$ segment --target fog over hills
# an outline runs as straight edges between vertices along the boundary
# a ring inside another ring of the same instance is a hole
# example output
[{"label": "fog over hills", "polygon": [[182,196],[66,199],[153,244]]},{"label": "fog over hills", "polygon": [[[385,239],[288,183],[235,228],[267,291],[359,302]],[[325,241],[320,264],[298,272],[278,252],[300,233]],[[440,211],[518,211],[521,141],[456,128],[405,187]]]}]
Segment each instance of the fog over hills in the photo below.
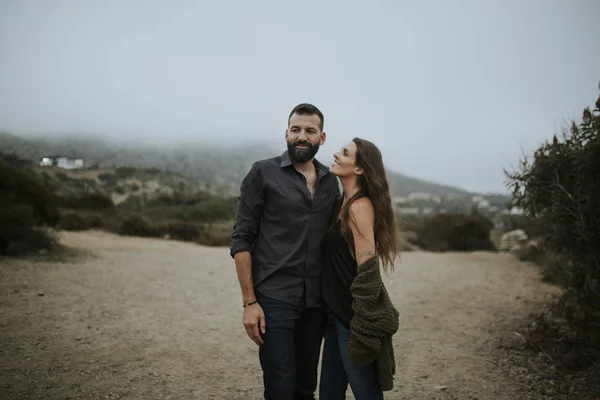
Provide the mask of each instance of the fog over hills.
[{"label": "fog over hills", "polygon": [[[21,157],[37,161],[46,156],[61,156],[82,158],[87,166],[129,166],[149,168],[158,168],[162,170],[177,172],[197,180],[201,185],[215,194],[226,195],[236,195],[242,179],[254,161],[282,154],[284,147],[257,141],[231,141],[227,144],[202,141],[194,141],[175,143],[153,143],[140,140],[125,142],[91,136],[85,137],[79,135],[19,136],[0,132],[0,148],[2,152],[16,154]],[[442,195],[469,196],[469,191],[404,175],[395,171],[388,171],[392,191],[394,196],[405,196],[411,193],[421,192]],[[327,166],[332,160],[331,155],[318,154],[317,158]]]}]

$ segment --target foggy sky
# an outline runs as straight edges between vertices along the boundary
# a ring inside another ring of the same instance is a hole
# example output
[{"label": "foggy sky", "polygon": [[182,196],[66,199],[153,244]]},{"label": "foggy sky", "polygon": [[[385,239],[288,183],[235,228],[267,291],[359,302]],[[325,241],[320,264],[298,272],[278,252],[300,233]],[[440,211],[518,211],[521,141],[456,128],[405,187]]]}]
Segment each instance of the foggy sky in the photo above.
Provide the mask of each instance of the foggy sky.
[{"label": "foggy sky", "polygon": [[317,156],[324,159],[356,135],[373,141],[381,148],[388,168],[405,174],[478,191],[504,191],[504,169],[518,163],[522,146],[528,153],[596,101],[600,76],[600,0],[328,1],[258,1],[41,0],[0,0],[0,130],[22,135],[63,132],[141,142],[193,140],[218,142],[267,141],[283,152],[288,112],[299,102],[311,102],[323,110],[328,141]]}]

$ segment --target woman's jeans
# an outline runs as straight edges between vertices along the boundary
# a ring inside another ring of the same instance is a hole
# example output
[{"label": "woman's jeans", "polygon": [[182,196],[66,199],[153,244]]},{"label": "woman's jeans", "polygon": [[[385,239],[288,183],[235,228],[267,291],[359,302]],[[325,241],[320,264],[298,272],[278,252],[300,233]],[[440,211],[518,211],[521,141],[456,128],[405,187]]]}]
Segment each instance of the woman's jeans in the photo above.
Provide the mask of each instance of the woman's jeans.
[{"label": "woman's jeans", "polygon": [[350,331],[334,316],[330,314],[325,336],[320,383],[320,400],[342,400],[346,398],[346,391],[349,383],[356,400],[383,400],[383,393],[379,385],[375,361],[367,366],[352,365],[348,363],[348,348],[350,336]]}]

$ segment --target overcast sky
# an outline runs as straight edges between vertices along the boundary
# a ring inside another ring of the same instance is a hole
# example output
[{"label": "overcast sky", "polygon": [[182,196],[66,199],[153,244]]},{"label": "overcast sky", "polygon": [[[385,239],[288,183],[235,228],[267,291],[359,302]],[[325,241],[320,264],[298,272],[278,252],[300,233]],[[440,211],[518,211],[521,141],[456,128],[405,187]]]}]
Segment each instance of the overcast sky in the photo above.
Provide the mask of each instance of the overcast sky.
[{"label": "overcast sky", "polygon": [[283,152],[288,113],[298,102],[312,102],[323,110],[328,141],[318,155],[324,159],[356,135],[371,140],[381,147],[387,167],[398,172],[478,191],[504,191],[503,168],[517,163],[523,146],[528,152],[557,132],[568,118],[578,118],[583,108],[596,102],[600,77],[600,0],[562,0],[314,1],[88,0],[0,0],[0,129],[20,135],[54,132],[93,134],[129,141],[172,140],[270,141]]}]

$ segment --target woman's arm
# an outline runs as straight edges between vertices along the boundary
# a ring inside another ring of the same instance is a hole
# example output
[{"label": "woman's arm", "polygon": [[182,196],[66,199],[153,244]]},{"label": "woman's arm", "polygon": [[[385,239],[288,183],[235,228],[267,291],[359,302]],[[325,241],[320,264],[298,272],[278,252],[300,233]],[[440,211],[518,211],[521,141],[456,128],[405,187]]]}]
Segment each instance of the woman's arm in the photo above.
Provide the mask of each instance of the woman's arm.
[{"label": "woman's arm", "polygon": [[376,249],[374,233],[374,209],[371,200],[366,197],[362,197],[351,204],[349,212],[350,216],[349,224],[354,237],[355,254],[358,266],[376,255]]}]

